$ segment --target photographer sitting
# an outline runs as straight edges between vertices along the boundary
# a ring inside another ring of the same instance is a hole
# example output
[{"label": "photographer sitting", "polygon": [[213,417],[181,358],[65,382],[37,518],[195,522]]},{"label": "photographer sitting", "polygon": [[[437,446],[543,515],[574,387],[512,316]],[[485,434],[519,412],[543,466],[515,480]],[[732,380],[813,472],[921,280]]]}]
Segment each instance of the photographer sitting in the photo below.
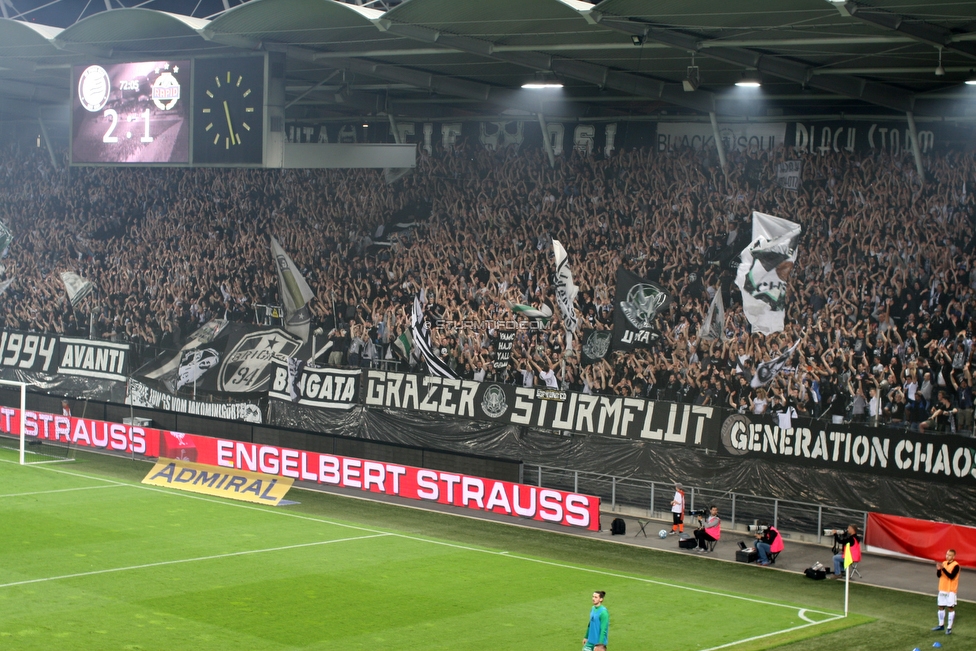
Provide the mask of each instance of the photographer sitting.
[{"label": "photographer sitting", "polygon": [[835,543],[835,548],[839,546],[840,552],[833,555],[833,561],[834,571],[831,578],[841,578],[843,574],[846,547],[850,546],[851,556],[853,563],[861,561],[860,540],[857,534],[857,527],[853,524],[848,526],[846,531],[838,530],[833,531]]},{"label": "photographer sitting", "polygon": [[699,523],[698,527],[695,531],[695,537],[698,545],[696,551],[700,553],[705,553],[709,552],[708,543],[718,541],[721,535],[721,521],[718,515],[718,507],[713,505],[710,509],[707,519],[703,518],[703,514],[699,514],[697,518]]},{"label": "photographer sitting", "polygon": [[771,526],[767,522],[760,523],[760,533],[756,533],[757,542],[755,546],[759,556],[758,564],[764,566],[769,566],[772,562],[770,555],[783,551],[784,545],[782,537],[776,528]]}]

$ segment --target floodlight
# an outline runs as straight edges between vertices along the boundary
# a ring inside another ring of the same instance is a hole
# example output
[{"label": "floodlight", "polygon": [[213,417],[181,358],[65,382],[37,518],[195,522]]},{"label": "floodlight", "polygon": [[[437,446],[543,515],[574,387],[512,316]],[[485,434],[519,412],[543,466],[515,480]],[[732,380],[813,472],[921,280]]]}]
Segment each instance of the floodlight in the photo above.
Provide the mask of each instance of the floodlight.
[{"label": "floodlight", "polygon": [[757,88],[761,86],[761,81],[757,71],[745,71],[742,75],[741,79],[735,83],[735,86],[749,88]]}]

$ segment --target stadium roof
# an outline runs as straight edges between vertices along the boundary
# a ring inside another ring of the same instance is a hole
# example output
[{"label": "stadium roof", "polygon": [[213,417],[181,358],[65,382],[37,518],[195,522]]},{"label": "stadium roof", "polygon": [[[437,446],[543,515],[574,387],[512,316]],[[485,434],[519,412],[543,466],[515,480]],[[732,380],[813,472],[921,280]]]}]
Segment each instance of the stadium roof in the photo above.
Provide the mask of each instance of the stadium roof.
[{"label": "stadium roof", "polygon": [[[65,0],[9,0],[0,0],[0,119],[55,115],[66,121],[71,64],[275,50],[286,54],[287,120],[314,121],[385,116],[432,120],[524,113],[592,119],[643,119],[664,114],[752,117],[853,114],[967,117],[976,105],[976,88],[962,85],[976,70],[976,3],[941,0],[659,0],[604,0],[595,4],[578,0],[376,0],[362,4],[324,0],[198,0],[150,0],[125,8],[121,0],[91,0],[81,14]],[[562,82],[564,89],[540,93],[520,88],[532,80]],[[759,74],[763,88],[747,91],[733,85],[746,74]],[[682,84],[694,64],[701,80],[697,90],[685,91]]]}]

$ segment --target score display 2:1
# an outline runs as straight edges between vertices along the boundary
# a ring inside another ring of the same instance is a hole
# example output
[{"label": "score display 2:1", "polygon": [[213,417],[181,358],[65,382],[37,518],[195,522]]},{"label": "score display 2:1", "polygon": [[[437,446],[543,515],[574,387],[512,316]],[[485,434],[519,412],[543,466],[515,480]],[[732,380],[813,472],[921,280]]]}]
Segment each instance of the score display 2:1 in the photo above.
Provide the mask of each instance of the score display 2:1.
[{"label": "score display 2:1", "polygon": [[72,97],[71,164],[189,164],[189,61],[154,61],[101,65],[75,66],[73,77],[77,80]]}]

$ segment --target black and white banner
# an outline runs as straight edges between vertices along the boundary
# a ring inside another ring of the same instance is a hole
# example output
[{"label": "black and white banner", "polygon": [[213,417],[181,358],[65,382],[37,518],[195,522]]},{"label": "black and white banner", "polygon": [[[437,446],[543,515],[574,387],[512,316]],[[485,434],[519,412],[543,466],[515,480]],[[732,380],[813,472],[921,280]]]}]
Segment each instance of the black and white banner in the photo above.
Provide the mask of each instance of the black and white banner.
[{"label": "black and white banner", "polygon": [[208,417],[261,424],[263,420],[260,407],[256,402],[240,401],[229,403],[198,401],[157,390],[133,378],[130,383],[125,403],[134,406]]},{"label": "black and white banner", "polygon": [[802,182],[802,171],[803,163],[799,160],[791,160],[777,163],[776,168],[776,182],[780,187],[797,192]]},{"label": "black and white banner", "polygon": [[273,378],[269,393],[270,397],[303,405],[331,409],[340,409],[347,410],[359,403],[359,385],[362,372],[358,370],[349,370],[330,368],[317,368],[306,365],[294,365],[294,373],[290,375],[288,363],[276,361],[273,366]]},{"label": "black and white banner", "polygon": [[[720,123],[719,134],[726,151],[743,151],[758,150],[771,151],[785,142],[787,123],[743,123]],[[698,150],[715,148],[715,131],[709,122],[661,122],[657,127],[658,151],[662,152],[674,149],[687,148]]]},{"label": "black and white banner", "polygon": [[652,402],[643,399],[618,396],[598,396],[541,388],[528,388],[509,385],[372,370],[364,371],[365,405],[429,412],[465,418],[584,434],[623,437],[640,440],[656,441],[714,449],[718,443],[720,419],[718,410],[711,407]]},{"label": "black and white banner", "polygon": [[449,378],[456,378],[457,376],[444,360],[438,357],[431,343],[430,332],[425,320],[421,303],[420,297],[415,295],[411,321],[411,325],[415,347],[420,350],[429,372],[433,375]]},{"label": "black and white banner", "polygon": [[128,344],[85,339],[61,337],[59,339],[58,366],[56,372],[60,374],[98,378],[123,382],[127,380],[129,365],[130,348]]},{"label": "black and white banner", "polygon": [[902,430],[836,425],[810,419],[798,419],[792,428],[782,430],[770,420],[748,415],[734,414],[725,419],[721,428],[721,453],[743,458],[753,457],[780,461],[801,466],[831,468],[840,471],[854,471],[916,479],[976,484],[976,442],[970,438],[952,435],[935,436]]},{"label": "black and white banner", "polygon": [[0,366],[29,371],[52,373],[56,371],[58,363],[58,337],[53,335],[17,332],[4,330],[0,334]]},{"label": "black and white banner", "polygon": [[193,347],[189,344],[172,356],[152,367],[140,376],[158,382],[167,389],[175,392],[178,387],[185,391],[191,388],[198,392],[237,393],[265,393],[271,388],[273,365],[295,355],[304,348],[300,338],[280,328],[264,327],[215,321],[207,324],[191,336]]},{"label": "black and white banner", "polygon": [[613,333],[613,350],[630,351],[638,347],[647,347],[661,336],[655,324],[656,317],[671,304],[672,297],[666,290],[652,282],[643,279],[623,267],[619,267],[616,276],[616,286]]},{"label": "black and white banner", "polygon": [[780,373],[784,370],[796,351],[802,340],[797,340],[789,349],[773,359],[766,362],[761,363],[757,366],[756,371],[750,381],[750,386],[755,389],[768,384]]}]

